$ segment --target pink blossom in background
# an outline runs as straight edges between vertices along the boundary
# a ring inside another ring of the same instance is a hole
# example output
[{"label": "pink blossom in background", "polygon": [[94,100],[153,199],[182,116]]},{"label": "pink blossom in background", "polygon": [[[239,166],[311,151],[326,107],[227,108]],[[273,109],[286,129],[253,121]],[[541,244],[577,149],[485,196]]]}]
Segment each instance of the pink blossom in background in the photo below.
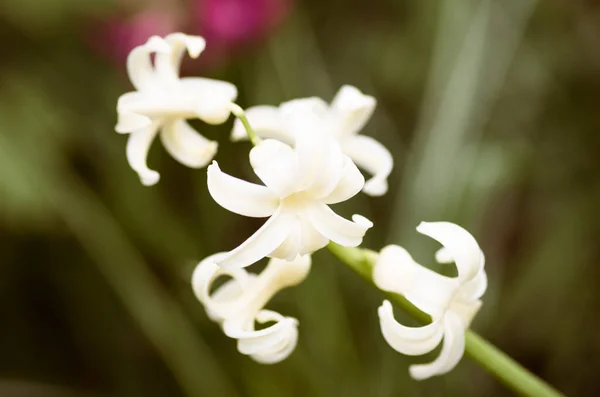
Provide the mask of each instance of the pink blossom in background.
[{"label": "pink blossom in background", "polygon": [[201,33],[209,43],[212,41],[228,47],[235,46],[264,37],[268,32],[280,23],[289,14],[290,0],[201,0],[195,2],[196,8],[194,14]]},{"label": "pink blossom in background", "polygon": [[[145,42],[152,35],[164,36],[173,32],[201,35],[207,40],[206,54],[200,59],[203,64],[210,64],[214,66],[230,56],[232,52],[247,44],[255,42],[265,37],[269,32],[283,21],[290,11],[291,0],[189,0],[185,2],[175,2],[167,0],[154,0],[148,8],[128,17],[118,16],[103,20],[92,28],[91,44],[94,49],[122,65],[131,49]],[[119,0],[123,10],[131,8],[131,0]]]},{"label": "pink blossom in background", "polygon": [[177,18],[173,15],[163,10],[147,10],[128,18],[120,17],[114,17],[101,22],[99,28],[95,29],[94,36],[92,40],[93,47],[121,64],[125,61],[130,51],[135,47],[145,43],[150,36],[155,35],[163,36],[181,29]]}]

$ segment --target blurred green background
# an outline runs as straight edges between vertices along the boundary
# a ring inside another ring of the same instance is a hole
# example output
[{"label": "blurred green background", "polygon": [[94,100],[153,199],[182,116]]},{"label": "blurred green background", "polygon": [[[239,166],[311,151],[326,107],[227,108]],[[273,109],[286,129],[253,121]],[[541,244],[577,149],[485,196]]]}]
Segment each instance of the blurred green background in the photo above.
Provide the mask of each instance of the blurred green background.
[{"label": "blurred green background", "polygon": [[[124,60],[110,51],[124,44],[104,29],[101,21],[132,15],[151,7],[186,16],[191,1],[7,0],[0,3],[0,253],[0,397],[183,396],[504,396],[512,394],[467,357],[448,375],[419,383],[408,378],[408,365],[435,357],[409,358],[396,353],[381,338],[376,310],[383,297],[325,251],[316,254],[310,276],[301,286],[281,292],[268,307],[300,320],[300,342],[290,359],[273,366],[262,366],[236,352],[235,341],[224,336],[193,296],[188,280],[196,263],[207,255],[235,247],[262,223],[224,211],[207,195],[205,170],[190,170],[174,161],[156,142],[148,163],[163,176],[157,186],[144,188],[125,160],[125,137],[114,133],[116,98],[131,88],[124,71]],[[219,44],[221,50],[208,61],[186,63],[187,73],[228,80],[239,86],[239,105],[274,104],[297,97],[318,95],[330,101],[339,86],[349,83],[378,98],[378,109],[363,133],[377,138],[393,152],[395,163],[390,192],[380,199],[360,195],[336,209],[342,214],[361,213],[376,222],[364,242],[372,250],[393,242],[405,246],[423,263],[432,263],[435,244],[413,230],[420,221],[448,220],[463,225],[477,237],[486,255],[490,286],[472,328],[569,396],[600,396],[599,280],[600,194],[600,6],[592,0],[471,0],[447,1],[389,0],[310,0],[291,3],[277,23],[250,40]],[[249,143],[228,143],[231,121],[220,127],[195,124],[200,132],[221,143],[217,158],[224,170],[240,177],[253,178],[247,159]],[[188,33],[203,32],[206,27],[180,17],[177,27]],[[251,7],[277,7],[276,2],[245,1]]]}]

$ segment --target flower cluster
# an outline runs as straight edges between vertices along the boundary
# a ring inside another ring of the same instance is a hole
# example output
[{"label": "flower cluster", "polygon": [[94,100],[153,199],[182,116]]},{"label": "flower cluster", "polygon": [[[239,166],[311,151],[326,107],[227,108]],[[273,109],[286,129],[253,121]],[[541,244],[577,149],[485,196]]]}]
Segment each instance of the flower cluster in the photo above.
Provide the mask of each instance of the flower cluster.
[{"label": "flower cluster", "polygon": [[392,348],[401,353],[408,355],[421,355],[432,351],[443,339],[444,343],[439,357],[431,363],[422,365],[414,365],[410,367],[410,375],[416,379],[424,379],[446,373],[453,369],[462,357],[465,346],[465,332],[481,305],[480,299],[487,287],[487,278],[484,268],[484,255],[472,235],[458,225],[446,222],[422,223],[417,227],[417,231],[440,242],[444,246],[436,254],[436,260],[440,263],[456,263],[458,276],[453,278],[441,275],[417,263],[405,249],[396,245],[387,246],[380,253],[373,271],[373,280],[379,289],[403,295],[420,310],[431,315],[432,323],[418,328],[404,326],[395,320],[390,302],[385,300],[379,310],[380,326],[385,339]]},{"label": "flower cluster", "polygon": [[[344,247],[358,247],[372,223],[361,215],[353,215],[351,220],[341,217],[329,207],[348,200],[360,192],[373,196],[385,195],[393,165],[391,153],[375,139],[358,134],[373,114],[376,100],[351,86],[343,86],[330,104],[316,97],[292,100],[277,106],[255,106],[243,111],[234,101],[237,95],[235,86],[226,82],[202,78],[179,78],[179,67],[185,52],[195,59],[204,50],[205,42],[201,37],[175,33],[162,38],[155,36],[130,52],[127,64],[130,79],[136,90],[122,95],[117,103],[118,121],[115,131],[129,134],[126,158],[145,186],[158,183],[159,174],[146,165],[146,156],[157,133],[168,152],[181,163],[194,169],[207,166],[207,184],[210,195],[223,208],[243,216],[268,219],[256,232],[235,248],[209,256],[198,264],[192,278],[194,292],[211,319],[220,324],[226,336],[237,340],[239,351],[260,363],[276,363],[286,358],[296,348],[299,320],[263,308],[279,290],[296,285],[307,277],[311,264],[311,254],[333,242]],[[419,265],[400,246],[388,246],[381,251],[373,270],[374,281],[380,289],[401,294],[421,310],[431,315],[433,323],[420,328],[406,327],[395,321],[390,303],[385,301],[379,309],[382,335],[395,350],[408,355],[423,354],[432,350],[444,339],[444,346],[439,358],[430,364],[410,367],[413,378],[422,379],[451,370],[461,358],[464,350],[464,333],[482,303],[478,300],[486,289],[483,255],[473,237],[457,225],[441,222],[420,224],[418,230],[445,245],[437,256],[440,263],[455,262],[458,268],[458,278],[445,277]],[[187,123],[187,119],[199,119],[209,124],[223,124],[232,113],[238,117],[231,132],[232,141],[251,139],[253,146],[249,153],[249,163],[262,184],[252,183],[222,172],[216,160],[217,143],[204,138]],[[259,274],[248,273],[245,268],[265,258],[270,258],[267,267]],[[213,283],[223,275],[232,278],[213,291]],[[358,167],[371,174],[367,182]],[[273,323],[259,330],[258,324]]]},{"label": "flower cluster", "polygon": [[[298,335],[298,322],[295,318],[285,317],[278,313],[263,309],[264,305],[281,289],[298,284],[306,278],[310,269],[311,261],[310,256],[300,256],[292,261],[284,261],[272,258],[265,269],[258,275],[248,273],[245,269],[236,269],[228,270],[218,266],[215,262],[226,253],[217,253],[203,260],[196,268],[192,277],[192,286],[197,297],[205,307],[208,315],[212,320],[218,322],[227,336],[238,340],[238,349],[240,353],[248,355],[258,362],[266,364],[279,362],[289,356],[296,346]],[[211,285],[221,276],[228,276],[232,278],[211,293]],[[263,324],[274,321],[274,324],[260,330],[255,330],[255,323]]]}]

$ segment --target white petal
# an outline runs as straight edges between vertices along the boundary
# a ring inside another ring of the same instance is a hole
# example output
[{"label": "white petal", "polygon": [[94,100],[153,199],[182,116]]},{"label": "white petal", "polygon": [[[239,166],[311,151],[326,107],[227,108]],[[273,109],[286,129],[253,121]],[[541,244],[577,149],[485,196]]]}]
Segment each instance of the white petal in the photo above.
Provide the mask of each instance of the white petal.
[{"label": "white petal", "polygon": [[186,122],[180,119],[173,119],[166,122],[160,135],[164,146],[169,153],[177,160],[181,163],[192,168],[200,168],[206,166],[213,158],[217,150],[218,143],[207,139],[201,135]]},{"label": "white petal", "polygon": [[366,224],[362,222],[358,223],[348,220],[338,215],[325,204],[317,204],[308,208],[307,213],[310,221],[317,231],[327,238],[341,245],[349,247],[354,247],[360,245],[365,234],[372,224]]},{"label": "white petal", "polygon": [[483,302],[480,300],[466,300],[460,299],[455,297],[450,306],[448,310],[456,315],[461,321],[463,328],[468,328],[481,307]]},{"label": "white petal", "polygon": [[[258,137],[266,139],[275,139],[292,146],[294,142],[294,137],[290,135],[284,127],[284,123],[280,114],[279,108],[272,106],[256,106],[245,110],[246,117]],[[231,134],[232,141],[247,140],[248,138],[247,133],[241,121],[242,120],[236,119]]]},{"label": "white petal", "polygon": [[436,318],[442,317],[453,298],[459,286],[457,280],[443,276],[417,263],[404,248],[396,245],[388,245],[381,250],[373,270],[373,280],[377,287],[385,291],[392,292],[403,295],[418,308]]},{"label": "white petal", "polygon": [[227,268],[239,268],[248,266],[269,255],[279,247],[285,240],[291,231],[293,231],[295,226],[295,221],[293,217],[278,209],[261,228],[235,249],[229,252],[225,258],[219,261],[218,265]]},{"label": "white petal", "polygon": [[132,113],[142,117],[156,118],[160,117],[167,118],[191,118],[196,117],[196,109],[198,106],[193,96],[187,95],[185,91],[182,87],[178,88],[158,91],[139,91],[126,93],[121,96],[117,104],[117,109],[118,113],[127,115]]},{"label": "white petal", "polygon": [[[253,280],[255,280],[255,276],[247,273],[244,269],[223,269],[216,265],[216,261],[225,256],[227,252],[222,252],[210,256],[201,261],[197,266],[192,276],[192,284],[193,290],[197,298],[205,307],[208,315],[214,321],[220,321],[237,314],[242,310],[245,302],[239,301],[245,291],[249,289]],[[231,280],[229,280],[211,294],[212,283],[221,275],[231,276]]]},{"label": "white petal", "polygon": [[132,132],[129,136],[126,148],[126,157],[132,169],[137,172],[143,185],[148,186],[156,184],[160,177],[159,173],[153,170],[149,169],[146,163],[147,156],[151,145],[159,129],[161,124],[160,120],[155,120],[151,125],[136,131]]},{"label": "white petal", "polygon": [[298,324],[297,320],[289,317],[284,317],[277,313],[265,310],[262,310],[257,317],[257,321],[262,323],[276,320],[276,324],[264,329],[258,331],[242,329],[234,323],[224,322],[224,331],[230,337],[238,339],[238,349],[240,353],[249,355],[256,361],[265,364],[271,364],[281,361],[289,356],[296,346],[298,334],[297,329]]},{"label": "white petal", "polygon": [[260,275],[265,277],[269,276],[276,280],[278,290],[284,288],[296,285],[303,281],[309,273],[311,266],[311,255],[301,255],[290,261],[275,259],[270,259],[266,269]]},{"label": "white petal", "polygon": [[338,120],[339,126],[339,130],[335,133],[339,137],[353,135],[357,134],[363,127],[371,117],[376,105],[376,101],[373,97],[362,94],[358,89],[352,86],[344,85],[338,92],[332,102],[331,108]]},{"label": "white petal", "polygon": [[174,33],[165,37],[165,41],[169,43],[171,51],[157,54],[155,62],[156,66],[156,70],[164,83],[177,81],[179,74],[179,70],[182,58],[186,50],[186,48],[191,58],[197,58],[205,48],[206,44],[205,40],[199,36],[191,36],[181,33]]},{"label": "white petal", "polygon": [[294,192],[295,186],[295,178],[297,166],[294,150],[289,146],[283,143],[273,139],[267,139],[262,141],[250,150],[250,162],[255,173],[267,187],[276,192],[279,197],[283,198]]},{"label": "white petal", "polygon": [[471,234],[461,227],[455,224],[448,222],[422,222],[417,228],[418,232],[428,236],[436,240],[442,244],[455,261],[458,271],[458,280],[462,283],[473,279],[484,265],[484,259],[483,254],[475,239]]},{"label": "white petal", "polygon": [[314,252],[325,247],[329,243],[329,239],[324,236],[316,230],[306,215],[304,214],[298,216],[299,223],[300,243],[300,248],[299,250],[301,255],[309,254]]},{"label": "white petal", "polygon": [[118,121],[115,127],[115,131],[119,133],[129,133],[140,129],[149,126],[152,122],[151,118],[145,115],[138,114],[135,108],[131,104],[135,104],[139,95],[137,92],[130,92],[120,96],[117,103]]},{"label": "white petal", "polygon": [[[324,160],[319,166],[320,172],[317,178],[314,179],[313,183],[305,188],[306,192],[316,199],[321,200],[328,197],[336,188],[344,175],[345,167],[347,156],[344,155],[341,147],[338,142],[328,137],[322,140],[322,146],[324,150]],[[317,157],[315,157],[315,162],[317,161]]]},{"label": "white petal", "polygon": [[388,189],[387,179],[391,172],[393,167],[393,159],[389,151],[381,144],[372,138],[361,135],[356,135],[342,141],[342,146],[345,153],[361,168],[374,176],[366,182],[363,191],[372,196],[380,196],[386,193]]},{"label": "white petal", "polygon": [[464,329],[459,318],[451,313],[447,313],[444,319],[444,339],[442,349],[438,358],[429,364],[417,365],[412,365],[409,369],[410,374],[414,379],[421,380],[426,379],[432,376],[445,374],[453,369],[458,363],[464,354],[465,342]]},{"label": "white petal", "polygon": [[336,187],[323,201],[327,204],[333,204],[345,201],[356,195],[363,188],[365,180],[363,176],[353,162],[346,155],[345,163],[342,175]]},{"label": "white petal", "polygon": [[129,78],[136,89],[141,90],[151,85],[155,82],[156,78],[150,55],[152,53],[170,53],[170,47],[168,43],[158,36],[151,36],[145,44],[134,48],[128,56],[127,63],[127,67]]},{"label": "white petal", "polygon": [[266,217],[272,215],[279,205],[279,199],[266,187],[251,183],[231,176],[221,171],[216,160],[207,168],[207,183],[209,192],[215,201],[224,208],[230,211],[249,217]]},{"label": "white petal", "polygon": [[195,108],[196,116],[207,123],[215,125],[225,123],[231,112],[231,103],[237,98],[237,90],[236,86],[228,82],[206,78],[192,77],[180,78],[180,83],[185,92],[184,96],[194,102]]},{"label": "white petal", "polygon": [[474,278],[461,286],[460,293],[461,298],[467,300],[473,300],[481,298],[487,289],[488,283],[487,275],[483,267]]},{"label": "white petal", "polygon": [[410,355],[420,355],[425,354],[435,349],[439,344],[442,339],[444,330],[442,320],[437,320],[430,324],[422,327],[407,327],[397,322],[394,317],[391,303],[385,300],[378,310],[381,330],[385,340],[393,349],[403,354]]},{"label": "white petal", "polygon": [[286,102],[280,106],[281,115],[285,125],[284,127],[294,139],[294,143],[298,164],[298,173],[296,179],[299,190],[313,184],[321,175],[327,162],[328,150],[331,146],[327,143],[333,139],[327,131],[329,117],[327,104],[319,98],[304,98]]},{"label": "white petal", "polygon": [[274,250],[268,255],[272,258],[276,258],[280,260],[291,261],[298,257],[300,253],[301,236],[299,222],[295,219],[291,222],[290,222],[288,235],[282,243]]},{"label": "white petal", "polygon": [[287,331],[287,337],[281,341],[280,345],[275,346],[268,350],[259,354],[255,354],[251,355],[252,359],[257,362],[263,364],[274,364],[282,361],[288,357],[294,350],[297,344],[298,338],[298,332],[297,325],[293,327],[289,327]]}]

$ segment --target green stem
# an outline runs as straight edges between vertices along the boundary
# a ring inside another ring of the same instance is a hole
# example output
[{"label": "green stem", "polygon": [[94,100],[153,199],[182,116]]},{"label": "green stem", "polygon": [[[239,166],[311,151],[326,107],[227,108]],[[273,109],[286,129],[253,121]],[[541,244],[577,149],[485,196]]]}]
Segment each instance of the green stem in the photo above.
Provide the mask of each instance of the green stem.
[{"label": "green stem", "polygon": [[[473,331],[468,329],[465,336],[466,345],[465,350],[466,354],[491,374],[519,395],[530,397],[559,397],[564,395],[526,369],[496,347]],[[372,277],[372,269],[376,261],[377,253],[366,249],[344,247],[332,242],[327,246],[335,256],[370,283],[374,285]],[[408,313],[412,317],[422,323],[429,323],[431,320],[430,316],[422,312],[401,295],[383,292],[386,297]]]},{"label": "green stem", "polygon": [[232,113],[238,118],[239,118],[243,125],[247,133],[249,139],[253,145],[253,146],[257,146],[260,142],[260,138],[256,134],[249,122],[244,111],[239,105],[232,103],[231,108]]}]

